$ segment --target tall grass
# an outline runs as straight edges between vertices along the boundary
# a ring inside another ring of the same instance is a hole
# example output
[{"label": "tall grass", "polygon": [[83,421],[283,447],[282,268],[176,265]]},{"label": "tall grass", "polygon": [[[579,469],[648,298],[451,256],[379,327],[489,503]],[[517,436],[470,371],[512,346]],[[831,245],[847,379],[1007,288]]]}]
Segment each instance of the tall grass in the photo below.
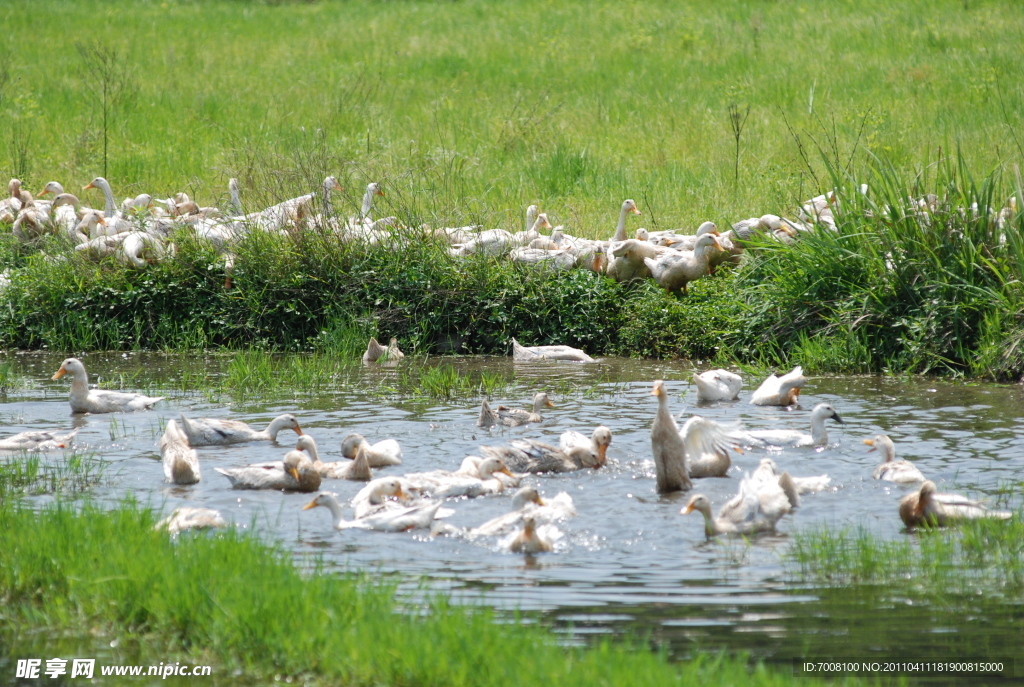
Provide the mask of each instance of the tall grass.
[{"label": "tall grass", "polygon": [[9,499],[20,494],[38,495],[43,494],[59,494],[66,497],[76,497],[82,495],[102,480],[106,465],[92,454],[75,451],[71,451],[59,456],[32,454],[8,454],[0,457],[0,499]]},{"label": "tall grass", "polygon": [[410,612],[396,604],[393,585],[360,577],[330,575],[315,564],[303,574],[281,551],[259,542],[255,536],[231,530],[213,535],[184,536],[175,541],[153,530],[154,518],[148,511],[128,504],[109,511],[53,505],[36,512],[5,499],[0,506],[0,598],[4,598],[3,628],[10,634],[59,627],[63,635],[78,632],[85,637],[97,627],[109,628],[116,638],[130,636],[139,649],[140,662],[182,659],[205,665],[213,658],[218,675],[235,674],[254,681],[301,677],[346,684],[489,686],[534,683],[569,685],[796,684],[796,677],[749,665],[745,659],[703,655],[677,665],[635,644],[601,641],[588,648],[561,648],[546,629],[514,623],[496,624],[492,611],[454,606],[437,596]]},{"label": "tall grass", "polygon": [[[884,370],[986,375],[1012,379],[1024,372],[1024,357],[1020,350],[1024,296],[1021,277],[1024,242],[1024,214],[1019,213],[1000,227],[994,219],[1012,194],[1022,191],[1016,179],[1007,182],[998,171],[979,180],[972,176],[962,155],[940,159],[927,177],[907,178],[893,165],[875,159],[866,179],[847,174],[826,154],[838,200],[836,232],[821,228],[792,245],[763,245],[738,276],[738,291],[748,307],[740,338],[747,349],[780,362],[803,362],[825,369],[862,372]],[[921,197],[930,192],[937,198],[936,207],[925,214],[908,196]],[[866,180],[870,188],[866,196],[860,193],[857,186]]]}]

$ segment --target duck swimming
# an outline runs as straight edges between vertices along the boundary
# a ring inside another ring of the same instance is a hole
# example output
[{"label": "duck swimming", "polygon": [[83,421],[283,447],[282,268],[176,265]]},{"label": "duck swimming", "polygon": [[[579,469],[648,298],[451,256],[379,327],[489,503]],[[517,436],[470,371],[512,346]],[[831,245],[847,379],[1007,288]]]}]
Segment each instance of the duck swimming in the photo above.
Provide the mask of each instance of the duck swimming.
[{"label": "duck swimming", "polygon": [[884,461],[875,468],[872,478],[899,483],[909,483],[922,482],[926,479],[921,472],[914,464],[904,460],[895,460],[895,445],[887,435],[879,434],[872,438],[863,440],[865,444],[871,446],[870,452],[876,449],[882,454]]},{"label": "duck swimming", "polygon": [[762,447],[766,446],[781,447],[820,447],[828,444],[828,436],[825,424],[826,419],[831,419],[841,424],[846,424],[837,411],[830,404],[822,403],[815,406],[810,415],[811,433],[802,432],[798,430],[784,429],[754,430],[733,434],[737,439],[751,446]]},{"label": "duck swimming", "polygon": [[98,414],[103,413],[136,411],[149,409],[156,403],[164,399],[164,397],[150,397],[143,394],[93,389],[89,389],[88,375],[82,362],[76,358],[69,358],[64,360],[52,379],[57,380],[66,374],[71,376],[71,387],[69,397],[72,413],[89,413]]},{"label": "duck swimming", "polygon": [[807,380],[803,375],[801,366],[796,366],[792,371],[780,377],[773,374],[766,379],[752,395],[750,403],[756,405],[775,405],[786,406],[795,405],[798,401],[798,397],[802,387],[806,384]]},{"label": "duck swimming", "polygon": [[341,447],[343,457],[354,460],[360,447],[365,450],[368,464],[372,468],[379,468],[402,464],[402,451],[398,442],[393,439],[387,439],[370,445],[363,435],[354,432],[343,439]]},{"label": "duck swimming", "polygon": [[716,369],[693,375],[693,380],[697,388],[697,403],[705,402],[726,401],[737,399],[742,387],[743,381],[740,375],[721,369]]},{"label": "duck swimming", "polygon": [[180,417],[181,427],[188,439],[189,444],[193,446],[228,445],[253,441],[276,441],[280,430],[291,429],[300,437],[303,433],[295,416],[291,414],[284,414],[274,418],[264,430],[255,430],[245,423],[236,420],[209,418],[188,418],[182,413]]},{"label": "duck swimming", "polygon": [[328,508],[332,515],[334,528],[339,530],[350,529],[365,529],[392,532],[398,532],[419,529],[429,529],[433,523],[442,501],[431,502],[372,513],[351,521],[344,520],[342,505],[338,502],[336,493],[322,492],[302,509],[307,510],[321,506]]},{"label": "duck swimming", "polygon": [[943,527],[958,524],[963,521],[982,518],[1007,519],[1012,518],[1012,513],[1005,511],[990,511],[981,503],[956,494],[946,494],[938,493],[935,483],[927,479],[921,486],[919,491],[908,494],[901,499],[899,507],[899,514],[907,528],[924,527]]},{"label": "duck swimming", "polygon": [[492,411],[486,399],[482,401],[480,413],[477,423],[478,426],[484,428],[496,425],[501,425],[513,427],[531,423],[537,423],[543,420],[539,410],[545,407],[555,407],[546,392],[539,392],[534,396],[532,410],[513,408],[508,408],[504,406],[498,406],[496,412]]}]

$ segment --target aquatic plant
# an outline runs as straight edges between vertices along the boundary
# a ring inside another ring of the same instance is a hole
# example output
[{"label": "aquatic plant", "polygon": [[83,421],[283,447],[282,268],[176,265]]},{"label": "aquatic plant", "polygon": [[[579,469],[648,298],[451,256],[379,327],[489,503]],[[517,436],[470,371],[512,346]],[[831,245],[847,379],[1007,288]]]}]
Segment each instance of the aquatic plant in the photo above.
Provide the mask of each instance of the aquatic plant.
[{"label": "aquatic plant", "polygon": [[59,494],[66,497],[76,497],[85,493],[102,480],[107,465],[92,453],[73,450],[59,456],[34,454],[10,454],[0,457],[0,500],[11,498],[18,494]]}]

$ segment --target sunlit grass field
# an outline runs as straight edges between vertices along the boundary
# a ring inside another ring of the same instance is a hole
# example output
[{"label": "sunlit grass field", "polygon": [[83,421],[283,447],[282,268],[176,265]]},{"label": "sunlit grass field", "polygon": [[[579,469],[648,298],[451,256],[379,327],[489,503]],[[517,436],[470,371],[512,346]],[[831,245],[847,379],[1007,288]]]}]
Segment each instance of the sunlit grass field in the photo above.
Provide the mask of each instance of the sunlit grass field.
[{"label": "sunlit grass field", "polygon": [[[129,71],[127,94],[111,106],[107,176],[118,194],[187,190],[205,203],[226,199],[226,178],[240,176],[246,206],[256,210],[273,199],[308,191],[327,173],[340,177],[353,211],[368,180],[385,182],[384,213],[421,221],[518,226],[524,206],[535,201],[571,231],[594,236],[610,234],[622,198],[636,198],[648,227],[692,227],[705,218],[721,222],[783,210],[829,186],[817,147],[858,170],[869,150],[926,182],[934,160],[959,148],[978,175],[1024,158],[1024,91],[1020,79],[1024,15],[1014,0],[628,2],[327,2],[297,3],[11,0],[0,6],[0,176],[23,178],[34,192],[51,178],[78,189],[103,170],[101,110],[90,89],[96,78],[78,47],[114,50]],[[740,135],[739,158],[728,106],[741,117],[750,109]],[[102,202],[97,192],[78,192],[93,205]]]}]

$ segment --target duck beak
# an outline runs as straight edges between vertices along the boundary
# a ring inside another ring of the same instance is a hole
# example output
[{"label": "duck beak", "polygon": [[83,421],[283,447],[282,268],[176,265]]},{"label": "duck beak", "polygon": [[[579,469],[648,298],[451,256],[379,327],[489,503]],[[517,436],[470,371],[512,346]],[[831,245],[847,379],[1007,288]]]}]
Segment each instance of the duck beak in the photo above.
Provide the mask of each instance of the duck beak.
[{"label": "duck beak", "polygon": [[498,471],[499,472],[505,474],[508,476],[515,478],[515,475],[506,467],[505,467]]},{"label": "duck beak", "polygon": [[50,378],[53,380],[57,380],[64,376],[67,372],[63,366]]},{"label": "duck beak", "polygon": [[383,197],[385,195],[382,189],[378,189],[376,193],[376,195]]},{"label": "duck beak", "polygon": [[83,190],[87,190],[96,188],[91,181],[89,184],[83,187]]},{"label": "duck beak", "polygon": [[550,400],[547,400],[545,405],[550,408],[554,408],[556,406]]},{"label": "duck beak", "polygon": [[682,509],[681,514],[687,514],[691,513],[694,509],[694,508],[693,504],[688,504],[687,506]]},{"label": "duck beak", "polygon": [[333,185],[333,189],[335,190],[342,191],[344,190],[340,183],[335,180]]},{"label": "duck beak", "polygon": [[319,505],[315,499],[314,500],[306,504],[302,509],[303,510],[308,510],[316,507]]},{"label": "duck beak", "polygon": [[838,412],[835,412],[833,416],[834,420],[841,424],[845,424],[845,421],[843,420]]},{"label": "duck beak", "polygon": [[44,188],[44,189],[37,193],[36,196],[40,197],[46,195],[50,193],[50,191]]},{"label": "duck beak", "polygon": [[603,466],[606,462],[607,445],[598,445],[598,455],[599,465]]},{"label": "duck beak", "polygon": [[542,498],[538,495],[537,499],[533,502],[541,506],[545,506],[546,504]]},{"label": "duck beak", "polygon": [[871,447],[868,452],[872,452],[872,451],[876,450],[875,443],[873,439],[865,439],[864,438],[863,443]]},{"label": "duck beak", "polygon": [[396,497],[401,499],[405,499],[408,495],[403,491],[399,485],[399,487],[395,494]]},{"label": "duck beak", "polygon": [[630,213],[638,215],[642,215],[642,212],[635,206],[632,208]]},{"label": "duck beak", "polygon": [[300,481],[299,474],[296,467],[292,467],[287,470],[288,474],[292,476],[296,481],[296,482]]},{"label": "duck beak", "polygon": [[302,434],[303,436],[303,432],[301,428],[297,423],[296,426],[293,428],[296,434],[301,436]]}]

